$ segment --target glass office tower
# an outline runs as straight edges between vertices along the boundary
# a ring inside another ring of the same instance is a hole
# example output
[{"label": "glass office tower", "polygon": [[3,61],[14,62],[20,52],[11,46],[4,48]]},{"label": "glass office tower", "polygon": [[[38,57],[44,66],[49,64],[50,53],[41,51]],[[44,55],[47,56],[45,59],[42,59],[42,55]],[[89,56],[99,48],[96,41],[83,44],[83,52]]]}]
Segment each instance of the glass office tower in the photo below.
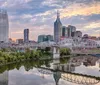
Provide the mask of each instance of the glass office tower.
[{"label": "glass office tower", "polygon": [[7,43],[9,39],[9,26],[8,19],[8,15],[6,10],[0,9],[0,42],[2,42]]},{"label": "glass office tower", "polygon": [[55,42],[59,42],[62,35],[62,24],[60,20],[60,16],[58,11],[57,13],[57,18],[55,22],[54,23],[54,40]]}]

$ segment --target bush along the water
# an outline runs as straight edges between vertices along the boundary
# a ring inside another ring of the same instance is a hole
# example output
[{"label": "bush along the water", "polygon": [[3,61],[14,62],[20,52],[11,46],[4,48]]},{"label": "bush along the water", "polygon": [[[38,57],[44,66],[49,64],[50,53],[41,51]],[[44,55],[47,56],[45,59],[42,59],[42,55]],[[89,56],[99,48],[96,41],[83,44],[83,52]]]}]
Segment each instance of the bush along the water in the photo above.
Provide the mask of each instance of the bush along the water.
[{"label": "bush along the water", "polygon": [[66,55],[70,55],[71,54],[71,50],[68,48],[61,48],[60,51],[60,55],[62,56]]},{"label": "bush along the water", "polygon": [[[16,49],[7,48],[5,49],[1,49],[0,52],[0,65],[8,64],[11,63],[23,61],[28,60],[33,60],[31,59],[36,60],[38,60],[41,59],[39,60],[44,59],[52,59],[52,51],[51,53],[50,48],[41,49],[33,50],[29,50],[28,48],[23,52],[19,51]],[[70,51],[71,53],[70,49],[66,48],[61,48],[60,51],[60,55],[62,56],[66,55],[70,55]]]},{"label": "bush along the water", "polygon": [[[9,52],[4,49],[0,51],[0,65],[6,64],[10,63],[23,61],[28,60],[37,59],[38,60],[43,58],[50,58],[51,55],[52,54],[47,51],[45,51],[43,52],[44,51],[37,49],[39,50],[32,50],[26,49],[25,52],[16,52],[18,51],[13,52],[11,51]],[[50,57],[48,57],[48,56],[49,56]]]}]

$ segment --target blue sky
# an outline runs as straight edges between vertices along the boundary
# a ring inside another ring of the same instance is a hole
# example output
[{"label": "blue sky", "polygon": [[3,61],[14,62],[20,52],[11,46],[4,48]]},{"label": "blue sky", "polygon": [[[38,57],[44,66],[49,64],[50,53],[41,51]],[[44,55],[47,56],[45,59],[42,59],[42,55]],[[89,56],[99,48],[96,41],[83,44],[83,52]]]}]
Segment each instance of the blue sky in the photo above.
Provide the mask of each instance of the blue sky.
[{"label": "blue sky", "polygon": [[70,24],[76,26],[77,30],[79,30],[83,32],[84,33],[88,33],[90,35],[95,36],[99,36],[100,32],[100,0],[0,0],[0,8],[6,9],[8,11],[9,19],[9,27],[10,31],[9,36],[10,37],[14,39],[21,38],[23,38],[23,31],[25,28],[29,28],[30,30],[30,39],[33,40],[37,40],[37,36],[41,34],[51,34],[53,35],[54,22],[56,19],[56,11],[59,10],[60,14],[61,21],[64,26],[68,26]]}]

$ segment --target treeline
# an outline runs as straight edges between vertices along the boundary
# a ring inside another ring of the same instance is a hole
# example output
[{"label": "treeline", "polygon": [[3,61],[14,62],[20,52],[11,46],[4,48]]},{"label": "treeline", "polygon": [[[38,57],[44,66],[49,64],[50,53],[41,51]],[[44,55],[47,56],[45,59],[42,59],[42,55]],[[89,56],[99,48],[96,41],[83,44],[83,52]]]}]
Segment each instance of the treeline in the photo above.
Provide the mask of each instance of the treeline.
[{"label": "treeline", "polygon": [[[24,51],[26,52],[19,52],[18,50],[14,49],[9,49],[5,48],[7,49],[1,49],[0,52],[0,65],[9,64],[10,63],[19,62],[27,60],[34,60],[49,59],[53,59],[53,55],[52,57],[53,53],[52,55],[53,52],[50,51],[50,48],[41,49],[33,50],[29,50],[28,48]],[[60,54],[61,56],[70,55],[70,51],[71,53],[70,49],[65,48],[61,48],[60,50]]]},{"label": "treeline", "polygon": [[61,48],[60,51],[60,55],[62,56],[66,55],[70,55],[71,54],[71,50],[68,48]]},{"label": "treeline", "polygon": [[[1,66],[0,67],[0,73],[4,73],[3,72],[15,69],[19,70],[21,66],[24,66],[26,72],[27,71],[28,71],[34,68],[34,67],[37,68],[41,67],[42,65],[47,67],[51,67],[50,64],[51,63],[53,63],[53,60],[28,60],[30,61],[26,61],[18,62],[14,63]],[[70,59],[68,58],[62,58],[59,60],[61,64],[68,63],[66,62]]]},{"label": "treeline", "polygon": [[45,67],[50,67],[50,62],[52,61],[48,60],[42,60],[44,61],[40,60],[42,61],[36,60],[38,61],[33,60],[35,61],[31,60],[30,61],[26,61],[15,63],[2,66],[0,66],[0,73],[4,73],[3,72],[15,69],[19,70],[21,66],[24,66],[25,71],[28,71],[34,68],[34,67],[38,68],[42,66],[43,65],[47,66]]},{"label": "treeline", "polygon": [[1,49],[0,54],[0,65],[7,64],[15,62],[19,62],[27,60],[38,60],[44,58],[50,58],[52,54],[50,52],[41,50],[40,49],[36,50],[32,50],[26,49],[25,52],[9,51],[10,52],[6,51],[3,50],[3,52]]}]

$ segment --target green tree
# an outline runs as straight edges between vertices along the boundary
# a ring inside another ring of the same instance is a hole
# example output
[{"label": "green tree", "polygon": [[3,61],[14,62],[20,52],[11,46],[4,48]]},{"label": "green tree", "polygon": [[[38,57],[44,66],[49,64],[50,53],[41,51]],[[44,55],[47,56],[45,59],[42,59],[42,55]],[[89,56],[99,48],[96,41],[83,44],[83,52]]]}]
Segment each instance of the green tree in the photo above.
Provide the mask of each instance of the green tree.
[{"label": "green tree", "polygon": [[61,56],[66,55],[70,55],[71,51],[69,48],[61,48],[60,50],[60,54]]}]

